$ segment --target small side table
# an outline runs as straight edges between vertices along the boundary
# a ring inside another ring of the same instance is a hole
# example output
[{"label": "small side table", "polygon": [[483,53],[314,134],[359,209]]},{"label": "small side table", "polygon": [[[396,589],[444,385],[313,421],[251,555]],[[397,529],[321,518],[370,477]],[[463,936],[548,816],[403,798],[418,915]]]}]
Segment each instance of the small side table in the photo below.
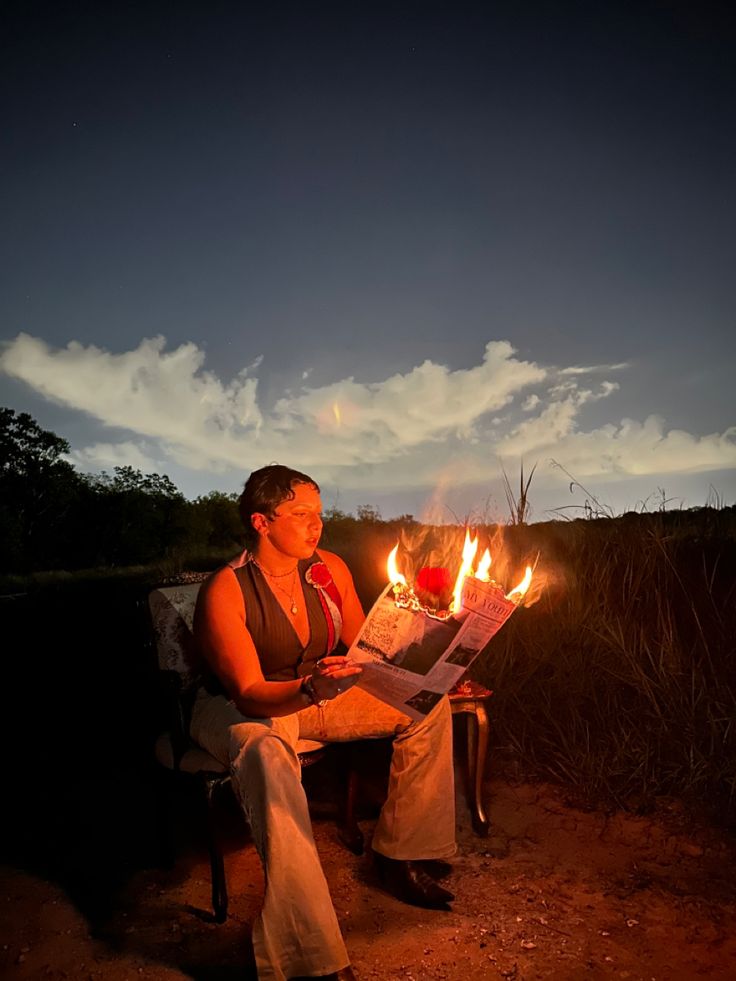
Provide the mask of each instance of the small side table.
[{"label": "small side table", "polygon": [[473,819],[473,827],[477,834],[484,836],[488,834],[489,820],[483,804],[482,795],[482,785],[487,756],[489,736],[489,719],[486,705],[494,693],[473,680],[463,680],[452,688],[448,694],[453,715],[466,713],[471,717],[467,719],[467,739],[468,785],[471,796],[471,807]]}]

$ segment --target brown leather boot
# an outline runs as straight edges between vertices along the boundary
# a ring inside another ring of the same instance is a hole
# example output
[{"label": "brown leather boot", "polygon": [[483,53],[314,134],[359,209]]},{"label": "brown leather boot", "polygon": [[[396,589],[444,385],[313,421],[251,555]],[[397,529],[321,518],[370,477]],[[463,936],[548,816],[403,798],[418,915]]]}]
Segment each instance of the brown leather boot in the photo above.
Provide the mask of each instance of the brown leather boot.
[{"label": "brown leather boot", "polygon": [[402,860],[391,859],[377,852],[373,852],[374,863],[382,883],[389,892],[402,901],[415,906],[434,909],[449,910],[448,903],[454,899],[453,894],[436,883],[425,871],[420,861]]},{"label": "brown leather boot", "polygon": [[442,859],[423,859],[417,861],[422,867],[435,881],[439,881],[449,876],[453,870],[453,866],[448,862]]}]

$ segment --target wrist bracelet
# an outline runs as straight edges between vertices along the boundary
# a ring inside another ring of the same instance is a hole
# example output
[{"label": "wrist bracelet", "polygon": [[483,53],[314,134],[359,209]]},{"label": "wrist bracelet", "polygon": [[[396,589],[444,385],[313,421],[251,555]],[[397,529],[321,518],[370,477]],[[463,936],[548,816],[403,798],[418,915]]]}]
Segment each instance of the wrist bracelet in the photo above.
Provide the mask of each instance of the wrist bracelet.
[{"label": "wrist bracelet", "polygon": [[317,695],[310,674],[302,678],[300,686],[300,693],[305,693],[311,703],[319,707],[323,707],[326,703],[325,699],[320,700]]}]

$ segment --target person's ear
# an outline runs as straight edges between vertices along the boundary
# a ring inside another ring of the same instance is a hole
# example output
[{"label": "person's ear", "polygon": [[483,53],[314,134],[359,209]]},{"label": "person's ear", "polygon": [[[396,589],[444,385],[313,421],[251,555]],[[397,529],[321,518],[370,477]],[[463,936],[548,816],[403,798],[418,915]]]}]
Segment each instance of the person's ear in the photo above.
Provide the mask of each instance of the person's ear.
[{"label": "person's ear", "polygon": [[268,535],[269,525],[268,517],[261,513],[253,513],[251,516],[251,524],[253,528],[259,536],[264,537]]}]

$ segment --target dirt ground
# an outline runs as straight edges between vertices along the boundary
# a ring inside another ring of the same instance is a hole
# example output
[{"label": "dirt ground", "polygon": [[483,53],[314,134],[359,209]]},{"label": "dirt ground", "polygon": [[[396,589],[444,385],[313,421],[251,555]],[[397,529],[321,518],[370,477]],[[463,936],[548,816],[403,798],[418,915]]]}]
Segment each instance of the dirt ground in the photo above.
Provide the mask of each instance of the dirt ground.
[{"label": "dirt ground", "polygon": [[[353,856],[338,842],[332,817],[315,805],[315,836],[356,973],[364,981],[498,978],[551,979],[615,978],[645,981],[736,978],[736,885],[732,874],[736,850],[732,836],[709,827],[694,827],[677,804],[664,802],[654,817],[586,812],[567,803],[559,790],[546,785],[514,784],[496,778],[486,786],[493,825],[488,838],[475,836],[462,794],[458,792],[458,853],[448,885],[457,895],[451,912],[426,911],[406,906],[381,891],[368,859]],[[209,915],[209,862],[193,827],[179,829],[179,855],[173,870],[130,869],[100,901],[89,884],[106,878],[88,868],[86,889],[72,875],[85,849],[81,834],[53,877],[11,864],[4,867],[0,903],[0,973],[10,981],[70,979],[124,981],[141,978],[163,981],[188,978],[230,981],[252,977],[249,950],[249,925],[261,899],[262,877],[258,859],[236,813],[225,821],[228,846],[226,864],[232,902],[227,923],[216,926]],[[368,838],[374,824],[370,815],[362,824]],[[96,853],[98,866],[109,861],[104,849]]]}]

